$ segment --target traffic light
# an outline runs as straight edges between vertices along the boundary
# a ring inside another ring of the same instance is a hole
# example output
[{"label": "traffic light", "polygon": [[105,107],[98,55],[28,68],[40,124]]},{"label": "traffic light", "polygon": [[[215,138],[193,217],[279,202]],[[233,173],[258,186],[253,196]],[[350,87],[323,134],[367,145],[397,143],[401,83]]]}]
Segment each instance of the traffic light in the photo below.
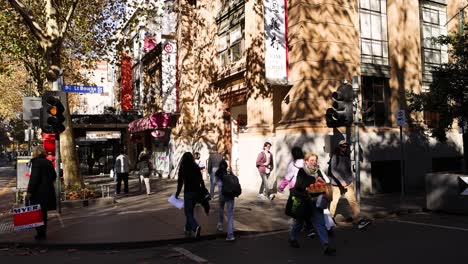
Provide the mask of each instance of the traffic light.
[{"label": "traffic light", "polygon": [[342,84],[336,91],[332,93],[332,97],[333,101],[332,108],[328,108],[325,115],[327,127],[335,127],[348,126],[352,124],[353,120],[353,90],[351,85],[347,84]]},{"label": "traffic light", "polygon": [[43,103],[42,110],[43,114],[41,122],[43,131],[46,132],[62,133],[65,129],[64,122],[65,121],[64,112],[65,109],[58,96],[50,95],[45,95],[43,99]]}]

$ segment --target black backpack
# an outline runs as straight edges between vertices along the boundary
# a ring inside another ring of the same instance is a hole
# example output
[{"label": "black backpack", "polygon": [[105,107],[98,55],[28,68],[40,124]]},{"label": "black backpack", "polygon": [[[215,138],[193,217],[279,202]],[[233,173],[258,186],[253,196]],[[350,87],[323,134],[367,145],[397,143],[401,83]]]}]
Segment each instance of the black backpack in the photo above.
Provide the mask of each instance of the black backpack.
[{"label": "black backpack", "polygon": [[223,176],[222,181],[223,185],[222,186],[222,194],[226,196],[237,197],[241,195],[242,191],[241,186],[239,182],[238,177],[233,174],[229,172]]},{"label": "black backpack", "polygon": [[142,176],[146,177],[150,176],[151,172],[150,169],[150,165],[148,161],[141,161],[140,167],[140,171],[139,171]]}]

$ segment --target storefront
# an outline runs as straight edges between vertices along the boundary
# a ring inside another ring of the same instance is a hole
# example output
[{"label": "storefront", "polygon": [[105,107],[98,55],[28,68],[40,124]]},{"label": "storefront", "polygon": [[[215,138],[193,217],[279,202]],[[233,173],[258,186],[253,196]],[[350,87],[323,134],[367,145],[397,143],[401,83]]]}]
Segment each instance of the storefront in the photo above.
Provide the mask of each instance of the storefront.
[{"label": "storefront", "polygon": [[170,167],[169,165],[170,157],[169,143],[171,131],[171,126],[173,115],[166,113],[155,113],[129,123],[128,130],[130,134],[131,141],[135,144],[135,153],[136,157],[145,147],[151,155],[151,159],[154,165],[155,170],[159,177],[168,176]]}]

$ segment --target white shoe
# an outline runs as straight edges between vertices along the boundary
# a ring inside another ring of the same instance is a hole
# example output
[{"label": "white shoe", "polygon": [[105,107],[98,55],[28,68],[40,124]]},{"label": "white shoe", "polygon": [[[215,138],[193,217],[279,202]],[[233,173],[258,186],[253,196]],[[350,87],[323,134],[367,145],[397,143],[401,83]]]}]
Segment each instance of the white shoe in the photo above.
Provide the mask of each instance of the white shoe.
[{"label": "white shoe", "polygon": [[234,235],[230,235],[232,236],[227,236],[226,241],[235,241],[235,239]]},{"label": "white shoe", "polygon": [[270,194],[269,196],[269,200],[272,200],[276,197],[275,194]]},{"label": "white shoe", "polygon": [[260,199],[265,200],[266,198],[267,197],[263,194],[259,194],[257,197]]}]

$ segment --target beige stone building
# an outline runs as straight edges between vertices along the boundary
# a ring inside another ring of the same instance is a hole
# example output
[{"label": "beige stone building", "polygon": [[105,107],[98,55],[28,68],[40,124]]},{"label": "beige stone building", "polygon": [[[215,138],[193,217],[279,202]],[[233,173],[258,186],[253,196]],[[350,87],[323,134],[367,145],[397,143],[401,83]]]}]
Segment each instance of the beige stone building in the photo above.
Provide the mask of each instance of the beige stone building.
[{"label": "beige stone building", "polygon": [[[170,176],[174,177],[180,155],[186,151],[200,152],[203,160],[207,159],[210,147],[215,144],[225,154],[245,189],[259,189],[260,181],[255,165],[255,160],[265,141],[271,141],[275,164],[272,180],[282,178],[287,164],[291,160],[290,149],[297,144],[307,151],[318,153],[320,166],[326,170],[330,151],[341,136],[353,143],[353,129],[341,127],[337,129],[327,128],[325,121],[325,110],[331,106],[331,94],[345,80],[350,82],[355,74],[359,79],[359,112],[365,114],[359,130],[362,151],[361,174],[362,191],[369,193],[400,191],[400,140],[395,115],[398,109],[406,109],[407,103],[404,99],[405,91],[424,91],[431,82],[430,68],[447,60],[447,47],[434,45],[427,39],[458,28],[458,10],[468,4],[466,0],[263,0],[179,0],[177,4],[177,89],[178,119],[171,131],[170,146],[172,168]],[[438,143],[422,129],[427,125],[421,114],[403,127],[404,141],[405,181],[408,190],[423,190],[426,172],[456,168],[461,165],[462,139],[457,129],[451,132],[447,143]]]}]

